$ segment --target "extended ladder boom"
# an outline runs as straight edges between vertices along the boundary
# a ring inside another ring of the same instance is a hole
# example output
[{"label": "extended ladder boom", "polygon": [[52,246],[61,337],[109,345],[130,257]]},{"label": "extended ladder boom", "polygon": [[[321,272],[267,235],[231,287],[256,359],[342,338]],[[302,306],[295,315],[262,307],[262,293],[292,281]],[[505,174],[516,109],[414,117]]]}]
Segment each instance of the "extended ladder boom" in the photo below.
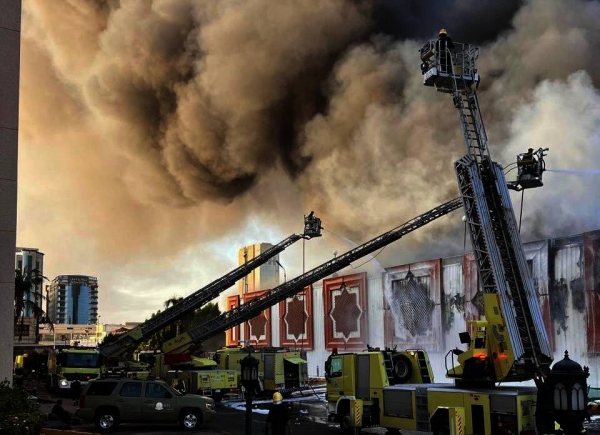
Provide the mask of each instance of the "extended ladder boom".
[{"label": "extended ladder boom", "polygon": [[[476,91],[479,80],[475,62],[478,56],[478,48],[467,44],[454,43],[455,51],[435,52],[435,42],[431,41],[421,49],[422,65],[425,85],[434,87],[439,91],[451,94],[458,113],[468,154],[454,164],[469,230],[484,294],[496,294],[496,298],[486,298],[486,320],[490,322],[488,336],[491,362],[489,370],[483,368],[487,363],[485,359],[468,358],[462,357],[463,370],[454,370],[447,375],[475,381],[483,377],[493,381],[523,381],[547,373],[553,357],[530,272],[527,264],[502,167],[492,161],[487,144],[487,136],[480,111]],[[477,352],[472,345],[470,353]]]},{"label": "extended ladder boom", "polygon": [[293,234],[274,246],[225,275],[190,295],[175,305],[159,313],[125,334],[116,341],[100,347],[100,352],[106,357],[114,357],[126,352],[130,347],[157,331],[173,323],[187,313],[202,306],[215,298],[253,270],[264,264],[271,258],[275,256],[300,239],[308,239],[321,236],[321,221],[311,213],[305,219],[305,229],[302,235]]},{"label": "extended ladder boom", "polygon": [[329,261],[296,278],[289,281],[238,307],[232,309],[200,325],[194,327],[185,333],[163,344],[163,352],[181,352],[219,333],[227,330],[258,315],[264,310],[292,296],[311,284],[327,276],[348,266],[353,262],[376,251],[433,221],[461,207],[461,201],[459,197],[437,207],[372,240]]}]

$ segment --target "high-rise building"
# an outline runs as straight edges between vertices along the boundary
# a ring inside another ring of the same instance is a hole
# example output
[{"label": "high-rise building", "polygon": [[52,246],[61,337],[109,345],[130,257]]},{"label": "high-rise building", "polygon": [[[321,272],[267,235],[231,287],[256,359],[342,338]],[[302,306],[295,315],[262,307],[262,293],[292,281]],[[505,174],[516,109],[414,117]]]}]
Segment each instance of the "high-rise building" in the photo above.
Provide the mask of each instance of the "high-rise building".
[{"label": "high-rise building", "polygon": [[48,293],[48,315],[53,323],[62,324],[66,323],[71,324],[96,324],[98,317],[98,282],[96,277],[77,275],[59,275],[51,282]]},{"label": "high-rise building", "polygon": [[[258,291],[271,289],[279,285],[279,255],[276,255],[261,266],[253,270],[245,277],[239,281],[239,294],[241,295]],[[242,265],[274,246],[269,243],[258,243],[241,248],[238,255],[238,264]]]},{"label": "high-rise building", "polygon": [[[279,261],[279,255],[276,255],[238,281],[238,295],[231,295],[226,298],[226,310],[229,310],[262,295],[266,291],[279,286],[279,269],[283,270],[285,278],[285,270]],[[243,340],[258,346],[271,345],[271,318],[277,318],[278,314],[277,307],[272,307],[244,324],[227,331],[226,340],[227,345],[237,345]],[[241,266],[269,250],[273,245],[269,243],[257,243],[241,248],[238,252],[238,264]]]},{"label": "high-rise building", "polygon": [[[34,275],[41,277],[43,276],[44,258],[44,253],[40,252],[38,248],[33,248],[17,247],[15,257],[15,269],[20,270],[23,275],[32,279]],[[24,301],[31,301],[31,302],[44,310],[46,308],[43,303],[43,291],[44,285],[41,281],[32,286],[31,290],[24,295]],[[33,317],[32,307],[30,303],[24,303],[24,317]]]}]

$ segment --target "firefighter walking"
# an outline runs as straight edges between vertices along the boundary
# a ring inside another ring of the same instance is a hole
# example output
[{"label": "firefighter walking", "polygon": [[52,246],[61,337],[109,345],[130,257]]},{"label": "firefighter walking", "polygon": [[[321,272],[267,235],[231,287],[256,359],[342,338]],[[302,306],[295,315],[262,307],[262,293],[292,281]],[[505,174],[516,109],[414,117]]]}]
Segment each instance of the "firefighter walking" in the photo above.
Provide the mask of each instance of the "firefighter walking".
[{"label": "firefighter walking", "polygon": [[273,393],[273,404],[270,409],[266,419],[265,430],[265,435],[292,435],[292,430],[288,407],[283,402],[282,395],[278,392]]}]

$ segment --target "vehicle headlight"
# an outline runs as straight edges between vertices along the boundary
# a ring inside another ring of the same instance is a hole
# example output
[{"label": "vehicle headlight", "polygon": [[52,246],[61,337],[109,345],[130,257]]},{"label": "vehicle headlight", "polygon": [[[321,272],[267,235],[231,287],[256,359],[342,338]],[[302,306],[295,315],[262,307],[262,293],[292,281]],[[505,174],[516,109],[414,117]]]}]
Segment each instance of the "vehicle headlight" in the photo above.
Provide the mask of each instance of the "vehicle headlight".
[{"label": "vehicle headlight", "polygon": [[206,409],[209,410],[213,410],[215,406],[213,401],[207,401],[206,404]]},{"label": "vehicle headlight", "polygon": [[63,379],[63,380],[60,381],[60,385],[62,386],[66,386],[69,385],[68,381]]}]

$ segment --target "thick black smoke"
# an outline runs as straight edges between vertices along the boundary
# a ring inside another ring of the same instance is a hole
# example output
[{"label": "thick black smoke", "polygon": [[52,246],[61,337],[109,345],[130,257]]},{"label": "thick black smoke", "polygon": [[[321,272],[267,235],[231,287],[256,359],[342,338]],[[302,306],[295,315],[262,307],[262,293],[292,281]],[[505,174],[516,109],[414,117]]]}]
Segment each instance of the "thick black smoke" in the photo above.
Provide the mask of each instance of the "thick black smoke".
[{"label": "thick black smoke", "polygon": [[[594,162],[600,118],[597,108],[600,61],[600,2],[577,0],[482,1],[336,0],[190,0],[116,1],[68,0],[57,2],[26,0],[24,4],[21,93],[20,216],[35,216],[48,225],[43,229],[20,224],[20,238],[25,245],[54,245],[56,240],[80,239],[80,248],[109,264],[116,258],[138,254],[152,263],[181,253],[181,249],[218,238],[252,218],[296,232],[301,212],[314,209],[330,227],[357,240],[374,235],[458,195],[451,163],[465,151],[456,113],[447,96],[422,87],[417,49],[444,26],[455,40],[480,43],[481,102],[493,156],[506,164],[527,147],[550,146],[549,166],[587,167]],[[582,207],[582,181],[565,179],[533,197],[525,213],[524,234],[530,234],[535,213],[551,206],[572,219],[536,225],[536,236],[585,230],[599,225],[596,205]],[[446,223],[418,236],[438,248],[447,240],[462,244],[461,226]],[[81,259],[66,244],[56,254]],[[594,192],[599,180],[588,180],[585,185]],[[46,196],[27,186],[45,186]]]}]

